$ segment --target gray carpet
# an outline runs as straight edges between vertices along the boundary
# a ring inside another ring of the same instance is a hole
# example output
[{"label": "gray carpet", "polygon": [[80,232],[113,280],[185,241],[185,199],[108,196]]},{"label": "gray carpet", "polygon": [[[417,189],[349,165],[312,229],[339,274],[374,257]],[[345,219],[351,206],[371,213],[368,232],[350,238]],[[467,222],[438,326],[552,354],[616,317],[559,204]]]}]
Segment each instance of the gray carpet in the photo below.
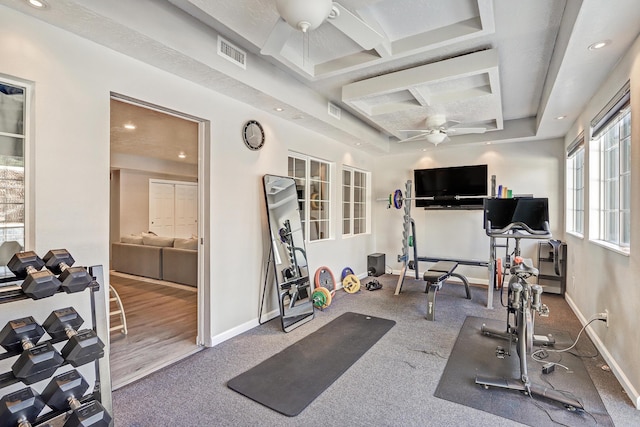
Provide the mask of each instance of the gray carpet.
[{"label": "gray carpet", "polygon": [[[467,316],[506,320],[506,309],[500,307],[498,292],[494,294],[494,310],[486,309],[486,289],[472,287],[472,300],[465,300],[462,285],[446,285],[438,292],[435,322],[425,321],[426,303],[423,283],[407,277],[401,295],[393,296],[397,277],[389,275],[377,278],[385,287],[376,291],[363,290],[353,295],[338,290],[331,306],[323,311],[317,311],[315,319],[287,334],[281,331],[278,318],[209,349],[204,350],[178,363],[114,392],[114,416],[117,427],[198,426],[490,426],[517,426],[522,424],[496,415],[435,397],[434,393],[462,325]],[[359,312],[396,321],[396,325],[297,417],[290,418],[273,411],[229,389],[226,385],[228,381],[310,334],[345,312]],[[580,354],[597,356],[582,360],[616,426],[640,425],[640,414],[632,405],[613,374],[601,369],[604,363],[587,339],[582,337],[576,349]],[[543,300],[551,309],[550,317],[537,320],[538,327],[546,326],[567,331],[575,337],[581,326],[561,296],[544,294]]]},{"label": "gray carpet", "polygon": [[[503,322],[477,317],[467,317],[454,346],[446,367],[435,393],[435,396],[498,415],[536,427],[545,427],[551,422],[569,426],[614,426],[581,360],[570,352],[556,353],[549,352],[544,361],[563,364],[567,369],[558,366],[551,374],[542,374],[542,363],[528,357],[528,371],[531,382],[549,389],[557,390],[581,402],[585,410],[567,411],[561,403],[548,400],[538,395],[526,396],[518,391],[496,388],[485,389],[475,383],[476,376],[486,376],[498,378],[516,379],[520,377],[519,357],[513,344],[512,354],[501,359],[495,356],[496,347],[508,348],[508,342],[499,338],[482,335],[481,329],[483,324],[492,329],[500,331],[505,329]],[[545,328],[536,328],[536,334],[555,336],[556,345],[550,348],[563,349],[572,345],[573,341],[567,332],[552,330]]]},{"label": "gray carpet", "polygon": [[343,314],[321,328],[228,382],[229,388],[284,415],[296,416],[323,392],[395,325],[395,321],[349,312]]}]

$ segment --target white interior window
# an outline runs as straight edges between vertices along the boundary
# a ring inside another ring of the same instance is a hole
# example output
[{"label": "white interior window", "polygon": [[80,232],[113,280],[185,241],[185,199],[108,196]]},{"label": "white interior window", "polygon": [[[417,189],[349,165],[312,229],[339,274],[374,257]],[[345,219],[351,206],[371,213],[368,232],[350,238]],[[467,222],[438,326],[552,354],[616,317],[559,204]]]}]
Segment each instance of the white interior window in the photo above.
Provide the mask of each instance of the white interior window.
[{"label": "white interior window", "polygon": [[590,153],[593,159],[590,163],[590,172],[593,188],[590,192],[590,204],[591,208],[590,223],[590,236],[593,236],[592,240],[605,246],[629,254],[630,238],[631,156],[631,114],[629,84],[627,84],[612,100],[592,122],[592,147]]},{"label": "white interior window", "polygon": [[343,182],[342,186],[343,204],[343,211],[342,231],[343,235],[353,235],[364,234],[368,232],[369,204],[368,191],[369,185],[370,173],[344,166],[343,171]]},{"label": "white interior window", "polygon": [[330,163],[304,155],[296,154],[290,154],[288,158],[288,176],[293,177],[296,182],[301,217],[305,238],[308,242],[329,239],[331,227],[331,196],[330,192],[331,186],[331,167]]},{"label": "white interior window", "polygon": [[27,145],[27,123],[28,99],[29,87],[19,83],[0,76],[0,277],[5,277],[13,274],[5,267],[14,253],[24,250],[25,244],[25,187],[25,153]]},{"label": "white interior window", "polygon": [[570,144],[567,150],[566,185],[566,193],[567,197],[566,204],[566,228],[567,232],[583,237],[584,229],[584,220],[585,162],[584,135],[582,134]]}]

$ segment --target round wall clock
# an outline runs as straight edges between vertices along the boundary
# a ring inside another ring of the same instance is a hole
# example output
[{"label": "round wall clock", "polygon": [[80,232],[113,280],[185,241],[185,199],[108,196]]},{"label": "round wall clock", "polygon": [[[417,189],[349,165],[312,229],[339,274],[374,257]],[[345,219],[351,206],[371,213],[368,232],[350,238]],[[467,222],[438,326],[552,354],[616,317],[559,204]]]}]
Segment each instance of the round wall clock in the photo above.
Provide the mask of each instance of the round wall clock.
[{"label": "round wall clock", "polygon": [[254,150],[258,150],[262,148],[265,142],[265,136],[264,131],[260,123],[254,120],[249,120],[243,127],[242,134],[243,140],[245,144],[249,149]]}]

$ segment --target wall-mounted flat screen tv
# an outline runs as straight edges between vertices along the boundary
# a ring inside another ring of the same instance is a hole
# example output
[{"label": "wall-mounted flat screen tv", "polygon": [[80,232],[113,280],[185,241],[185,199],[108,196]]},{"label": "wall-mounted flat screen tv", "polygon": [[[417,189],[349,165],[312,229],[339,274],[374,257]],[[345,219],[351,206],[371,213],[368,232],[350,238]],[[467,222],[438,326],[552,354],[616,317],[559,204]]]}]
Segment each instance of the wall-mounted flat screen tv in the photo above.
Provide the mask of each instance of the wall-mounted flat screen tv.
[{"label": "wall-mounted flat screen tv", "polygon": [[[416,207],[439,209],[447,208],[454,209],[482,209],[484,197],[488,196],[488,166],[484,165],[478,165],[425,169],[415,169],[414,174]],[[432,199],[418,199],[423,197]]]}]

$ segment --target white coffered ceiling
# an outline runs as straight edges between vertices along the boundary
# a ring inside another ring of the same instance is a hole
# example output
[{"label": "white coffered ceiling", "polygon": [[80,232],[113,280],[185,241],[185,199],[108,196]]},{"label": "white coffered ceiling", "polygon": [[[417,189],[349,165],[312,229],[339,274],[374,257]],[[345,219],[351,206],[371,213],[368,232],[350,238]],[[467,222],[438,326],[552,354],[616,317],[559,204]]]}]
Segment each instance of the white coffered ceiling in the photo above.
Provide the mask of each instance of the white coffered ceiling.
[{"label": "white coffered ceiling", "polygon": [[[88,0],[49,1],[49,10],[39,11],[27,6],[23,0],[0,0],[3,4],[218,91],[273,113],[274,107],[283,107],[282,117],[374,154],[394,153],[435,147],[419,137],[398,144],[437,119],[461,123],[455,127],[486,129],[486,133],[450,133],[449,146],[490,142],[526,141],[563,136],[607,74],[640,32],[640,3],[636,0],[367,0],[340,0],[336,6],[341,15],[324,20],[317,28],[304,33],[282,22],[274,0],[113,0],[105,3]],[[213,55],[220,36],[247,54],[245,71]],[[589,44],[608,39],[611,45],[597,51],[588,50]],[[328,102],[342,109],[340,120],[327,113]],[[307,4],[318,0],[298,0]]]}]

